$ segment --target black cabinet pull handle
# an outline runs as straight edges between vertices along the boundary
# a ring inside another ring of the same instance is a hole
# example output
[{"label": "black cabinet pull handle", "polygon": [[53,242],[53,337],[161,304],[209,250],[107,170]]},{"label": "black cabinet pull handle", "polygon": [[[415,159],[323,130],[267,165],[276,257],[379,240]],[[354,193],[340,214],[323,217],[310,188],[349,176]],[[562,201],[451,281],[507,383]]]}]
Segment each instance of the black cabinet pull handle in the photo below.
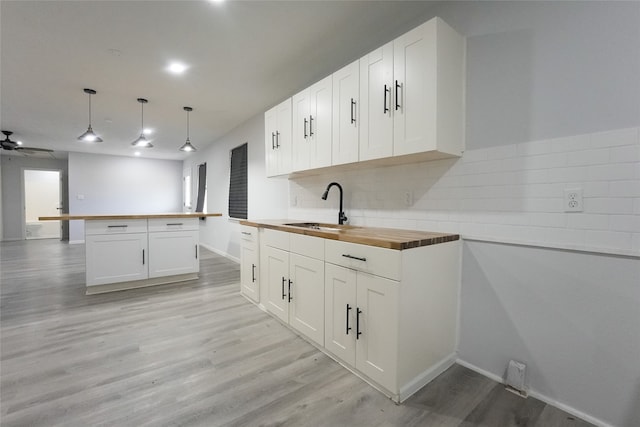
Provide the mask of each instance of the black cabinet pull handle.
[{"label": "black cabinet pull handle", "polygon": [[313,136],[314,135],[312,127],[313,120],[314,120],[312,115],[310,115],[309,126],[309,136]]},{"label": "black cabinet pull handle", "polygon": [[360,315],[362,312],[363,311],[358,308],[357,307],[356,318],[356,339],[359,339],[359,337],[362,333],[360,330]]},{"label": "black cabinet pull handle", "polygon": [[305,140],[308,137],[307,132],[307,126],[308,120],[307,122],[306,116],[303,121],[303,136]]},{"label": "black cabinet pull handle", "polygon": [[167,223],[166,226],[181,226],[184,224],[182,223]]},{"label": "black cabinet pull handle", "polygon": [[272,132],[272,149],[273,149],[277,148],[275,146],[275,132]]},{"label": "black cabinet pull handle", "polygon": [[362,257],[359,257],[347,254],[342,254],[343,257],[357,260],[361,261],[366,262],[366,258]]},{"label": "black cabinet pull handle", "polygon": [[399,94],[398,89],[402,88],[402,84],[398,83],[398,80],[395,80],[395,109],[396,111],[401,107],[399,103]]},{"label": "black cabinet pull handle", "polygon": [[241,234],[245,235],[250,236],[253,234],[249,232],[242,231]]},{"label": "black cabinet pull handle", "polygon": [[279,148],[280,146],[279,142],[279,138],[280,132],[278,131],[275,132],[276,142],[276,148]]},{"label": "black cabinet pull handle", "polygon": [[195,258],[198,259],[198,245],[195,245]]},{"label": "black cabinet pull handle", "polygon": [[252,264],[252,282],[255,282],[256,281],[255,272],[256,265],[254,264]]},{"label": "black cabinet pull handle", "polygon": [[288,302],[291,302],[292,299],[291,294],[291,289],[292,281],[290,280],[288,280]]},{"label": "black cabinet pull handle", "polygon": [[145,263],[145,249],[143,249],[142,252],[142,265],[146,264]]},{"label": "black cabinet pull handle", "polygon": [[352,124],[356,122],[355,114],[356,100],[355,102],[353,98],[351,98],[351,124]]},{"label": "black cabinet pull handle", "polygon": [[384,105],[383,114],[386,114],[389,110],[389,108],[387,106],[387,96],[388,92],[390,95],[390,87],[389,89],[385,83],[384,88],[384,99],[383,103]]},{"label": "black cabinet pull handle", "polygon": [[282,277],[282,300],[284,300],[286,296],[285,291],[285,279],[286,278]]},{"label": "black cabinet pull handle", "polygon": [[107,228],[124,228],[128,227],[128,225],[108,225]]},{"label": "black cabinet pull handle", "polygon": [[352,308],[348,303],[346,306],[346,335],[348,335],[350,330],[352,329],[349,325],[349,313]]}]

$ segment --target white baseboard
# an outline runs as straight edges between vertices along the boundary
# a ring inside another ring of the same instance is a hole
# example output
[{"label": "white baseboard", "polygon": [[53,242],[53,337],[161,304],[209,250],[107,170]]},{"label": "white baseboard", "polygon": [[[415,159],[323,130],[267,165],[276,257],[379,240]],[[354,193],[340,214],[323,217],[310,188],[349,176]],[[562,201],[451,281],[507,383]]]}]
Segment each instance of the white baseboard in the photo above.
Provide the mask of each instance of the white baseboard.
[{"label": "white baseboard", "polygon": [[85,240],[70,240],[69,239],[68,244],[84,244],[85,242]]},{"label": "white baseboard", "polygon": [[413,380],[401,388],[399,398],[400,402],[403,402],[449,368],[456,363],[456,354],[453,353],[443,359],[434,366],[426,370]]},{"label": "white baseboard", "polygon": [[[572,407],[531,389],[526,390],[530,396],[541,401],[566,412],[599,427],[614,427],[614,426]],[[461,359],[457,358],[456,363],[480,374],[499,383],[504,384],[504,379],[501,377],[491,372],[487,371]]]},{"label": "white baseboard", "polygon": [[239,264],[240,263],[240,259],[220,250],[213,247],[207,244],[200,242],[199,245],[217,254],[235,262]]}]

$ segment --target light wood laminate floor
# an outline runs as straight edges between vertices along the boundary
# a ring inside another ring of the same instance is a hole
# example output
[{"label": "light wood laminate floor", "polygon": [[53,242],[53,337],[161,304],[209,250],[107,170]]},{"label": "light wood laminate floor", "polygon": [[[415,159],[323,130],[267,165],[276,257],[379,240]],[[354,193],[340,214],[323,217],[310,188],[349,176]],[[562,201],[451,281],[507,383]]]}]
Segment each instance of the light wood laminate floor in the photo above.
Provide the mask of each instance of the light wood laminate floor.
[{"label": "light wood laminate floor", "polygon": [[84,295],[84,245],[69,245],[52,239],[1,243],[1,297],[0,422],[2,426],[417,426],[586,426],[591,425],[532,398],[521,399],[491,380],[456,364],[402,405],[397,405],[239,295],[239,265],[202,249],[200,279],[178,285],[171,285],[90,296]]}]

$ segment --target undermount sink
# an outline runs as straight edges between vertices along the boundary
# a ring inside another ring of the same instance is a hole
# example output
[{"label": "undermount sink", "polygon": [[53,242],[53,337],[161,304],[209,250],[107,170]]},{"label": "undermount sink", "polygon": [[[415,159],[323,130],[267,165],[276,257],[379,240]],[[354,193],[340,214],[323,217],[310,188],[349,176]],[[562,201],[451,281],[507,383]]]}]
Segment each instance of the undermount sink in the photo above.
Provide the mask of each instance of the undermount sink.
[{"label": "undermount sink", "polygon": [[283,225],[288,226],[297,227],[316,230],[320,231],[338,232],[348,228],[354,228],[349,226],[329,224],[325,224],[310,222],[303,222],[301,223],[287,223]]}]

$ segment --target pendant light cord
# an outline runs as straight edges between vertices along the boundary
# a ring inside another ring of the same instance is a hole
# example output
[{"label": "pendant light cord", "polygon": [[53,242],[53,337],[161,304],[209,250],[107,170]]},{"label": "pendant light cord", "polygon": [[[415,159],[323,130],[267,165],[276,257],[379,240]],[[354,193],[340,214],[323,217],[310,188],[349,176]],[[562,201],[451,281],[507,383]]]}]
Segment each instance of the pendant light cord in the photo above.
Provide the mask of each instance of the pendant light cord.
[{"label": "pendant light cord", "polygon": [[189,112],[187,109],[187,142],[189,139]]}]

